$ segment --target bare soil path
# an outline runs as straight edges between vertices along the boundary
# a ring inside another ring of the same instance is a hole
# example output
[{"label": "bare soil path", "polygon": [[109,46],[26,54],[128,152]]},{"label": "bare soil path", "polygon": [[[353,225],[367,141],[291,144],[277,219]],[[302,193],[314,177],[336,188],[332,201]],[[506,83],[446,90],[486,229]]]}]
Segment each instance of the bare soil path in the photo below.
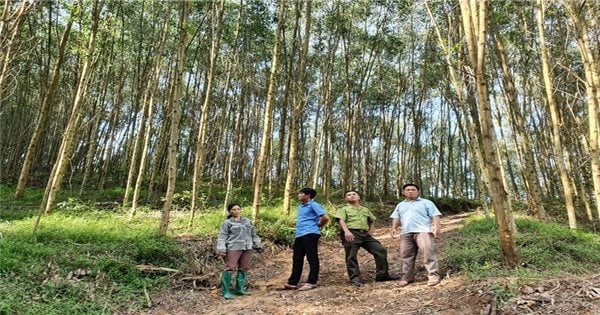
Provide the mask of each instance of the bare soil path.
[{"label": "bare soil path", "polygon": [[[227,301],[220,298],[218,288],[199,290],[174,290],[151,297],[153,306],[140,313],[145,314],[359,314],[567,314],[600,314],[600,274],[582,278],[541,280],[535,286],[519,286],[520,294],[502,305],[498,305],[498,288],[514,286],[515,279],[491,279],[474,281],[457,274],[444,273],[442,282],[434,287],[427,287],[425,269],[419,265],[416,281],[406,287],[399,287],[398,281],[384,282],[374,282],[374,260],[364,249],[359,252],[359,261],[365,286],[357,288],[350,285],[346,273],[343,248],[337,239],[321,242],[320,249],[321,272],[318,288],[308,291],[289,291],[281,290],[291,271],[291,249],[264,254],[249,273],[250,295]],[[399,240],[390,238],[389,227],[383,226],[373,235],[387,247],[391,273],[399,274]],[[438,244],[438,258],[444,257],[444,246],[453,230],[463,225],[463,220],[471,214],[460,214],[442,218],[442,236]],[[306,265],[301,282],[306,279],[308,269]]]}]

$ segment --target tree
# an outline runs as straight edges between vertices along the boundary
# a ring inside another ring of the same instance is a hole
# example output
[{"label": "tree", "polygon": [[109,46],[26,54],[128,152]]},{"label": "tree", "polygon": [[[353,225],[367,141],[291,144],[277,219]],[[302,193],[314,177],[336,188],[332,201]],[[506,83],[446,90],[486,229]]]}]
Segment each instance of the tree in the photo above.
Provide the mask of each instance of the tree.
[{"label": "tree", "polygon": [[168,149],[168,184],[162,211],[159,233],[162,235],[166,235],[169,223],[171,210],[177,177],[177,157],[179,134],[179,126],[183,104],[182,97],[184,63],[185,53],[188,42],[187,25],[189,5],[188,0],[181,1],[181,9],[179,23],[179,41],[176,64],[176,69],[171,83],[172,87],[171,95],[169,99],[170,117],[171,122]]},{"label": "tree", "polygon": [[74,18],[73,16],[76,6],[74,6],[70,17],[68,18],[66,27],[61,37],[57,56],[50,83],[45,92],[40,107],[33,133],[29,143],[27,151],[24,159],[15,193],[15,198],[21,198],[27,183],[34,160],[38,153],[40,145],[50,117],[49,112],[54,100],[62,68],[66,48]]},{"label": "tree", "polygon": [[253,191],[252,219],[257,220],[262,202],[262,189],[264,182],[268,153],[270,151],[272,126],[272,118],[275,93],[275,88],[277,84],[276,79],[279,63],[279,51],[280,39],[285,19],[285,1],[279,1],[279,5],[277,17],[277,27],[275,31],[275,41],[273,49],[267,95],[265,107],[260,150],[256,161]]},{"label": "tree", "polygon": [[576,220],[572,185],[570,179],[569,171],[566,164],[568,158],[561,139],[561,122],[557,103],[554,94],[553,84],[554,78],[553,74],[550,68],[549,52],[545,40],[544,16],[545,8],[544,0],[537,0],[537,9],[536,13],[537,21],[537,25],[540,43],[540,48],[543,84],[544,84],[545,97],[550,115],[551,120],[552,140],[552,147],[555,161],[558,169],[566,206],[569,224],[572,229],[575,229],[577,225]]},{"label": "tree", "polygon": [[37,229],[42,214],[51,212],[53,208],[56,196],[61,187],[67,167],[72,155],[82,114],[84,110],[86,92],[87,94],[88,84],[93,73],[92,69],[95,58],[94,53],[96,46],[96,37],[98,29],[99,14],[102,8],[98,0],[96,0],[93,7],[90,34],[86,52],[86,56],[79,79],[77,89],[68,123],[65,129],[59,152],[51,174],[47,184],[42,202],[40,206],[40,211],[34,226],[34,233]]},{"label": "tree", "polygon": [[[476,3],[465,0],[460,0],[460,7],[470,61],[475,75],[475,83],[477,87],[477,108],[481,125],[477,132],[483,146],[483,158],[482,162],[488,173],[489,177],[488,188],[499,229],[500,242],[505,262],[508,266],[513,267],[517,265],[519,260],[516,251],[514,223],[512,216],[511,202],[504,185],[501,163],[496,149],[497,141],[493,127],[491,109],[489,103],[487,81],[485,77],[485,60],[488,5],[487,0],[481,0]],[[476,108],[472,108],[473,113]]]}]

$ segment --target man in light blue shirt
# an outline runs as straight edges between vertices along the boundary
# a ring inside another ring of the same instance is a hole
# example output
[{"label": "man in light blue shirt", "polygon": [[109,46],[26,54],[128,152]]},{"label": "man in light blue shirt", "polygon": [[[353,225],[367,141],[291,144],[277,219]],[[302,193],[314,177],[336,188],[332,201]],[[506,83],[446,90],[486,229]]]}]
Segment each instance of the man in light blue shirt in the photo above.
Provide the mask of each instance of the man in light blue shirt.
[{"label": "man in light blue shirt", "polygon": [[[428,285],[431,286],[437,285],[440,281],[437,259],[434,250],[435,243],[434,238],[438,238],[440,234],[440,221],[441,213],[432,201],[419,197],[419,187],[415,184],[405,184],[403,187],[403,195],[407,198],[398,204],[389,218],[393,218],[391,232],[392,237],[400,237],[403,278],[398,285],[405,286],[414,281],[415,267],[415,263],[418,250],[422,251],[424,265],[428,272]],[[398,228],[401,224],[402,230],[400,235],[398,233]]]},{"label": "man in light blue shirt", "polygon": [[[283,289],[297,289],[302,291],[313,289],[317,286],[319,271],[319,267],[318,246],[321,235],[321,228],[330,220],[323,206],[313,200],[316,195],[316,191],[311,188],[303,188],[298,194],[298,199],[301,203],[298,208],[296,227],[295,239],[293,247],[293,262],[291,275]],[[309,273],[307,282],[302,287],[298,288],[298,283],[301,278],[305,255],[309,265]]]}]

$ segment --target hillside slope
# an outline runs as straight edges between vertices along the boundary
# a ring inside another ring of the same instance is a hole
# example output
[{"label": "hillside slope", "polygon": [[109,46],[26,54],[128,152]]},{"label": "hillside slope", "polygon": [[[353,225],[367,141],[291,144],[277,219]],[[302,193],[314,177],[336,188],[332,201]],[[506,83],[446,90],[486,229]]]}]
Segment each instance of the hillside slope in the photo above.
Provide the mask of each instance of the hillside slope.
[{"label": "hillside slope", "polygon": [[[174,290],[151,297],[154,305],[141,313],[146,314],[546,314],[551,313],[600,314],[600,274],[592,274],[588,276],[537,281],[534,285],[521,285],[517,290],[519,296],[510,296],[508,288],[516,288],[516,279],[502,279],[470,280],[458,274],[443,273],[444,279],[437,287],[427,287],[425,269],[419,264],[416,282],[402,288],[398,286],[398,281],[386,282],[374,282],[374,260],[364,249],[359,252],[359,261],[365,286],[358,288],[349,285],[346,273],[343,248],[338,240],[322,242],[320,246],[321,272],[318,288],[306,292],[280,290],[291,271],[291,249],[270,253],[257,258],[255,268],[249,272],[251,295],[225,301],[220,297],[218,287],[207,290]],[[399,241],[389,236],[389,228],[384,226],[376,231],[375,236],[387,247],[391,273],[399,273]],[[447,235],[462,224],[467,214],[447,216],[442,219],[443,233],[439,242],[438,251],[440,257],[444,257],[444,245],[447,240]],[[306,279],[308,270],[306,265],[301,282]]]}]

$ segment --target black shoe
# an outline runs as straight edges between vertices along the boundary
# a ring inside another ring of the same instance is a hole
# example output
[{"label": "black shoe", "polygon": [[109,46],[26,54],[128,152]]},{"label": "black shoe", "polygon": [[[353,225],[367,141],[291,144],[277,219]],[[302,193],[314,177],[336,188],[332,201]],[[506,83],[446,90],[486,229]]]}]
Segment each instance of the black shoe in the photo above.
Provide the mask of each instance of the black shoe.
[{"label": "black shoe", "polygon": [[362,281],[358,278],[354,278],[351,280],[351,284],[354,286],[358,287],[362,287],[364,285]]},{"label": "black shoe", "polygon": [[376,277],[375,280],[377,282],[390,281],[399,280],[400,278],[400,276],[394,275],[386,275],[384,276]]}]

